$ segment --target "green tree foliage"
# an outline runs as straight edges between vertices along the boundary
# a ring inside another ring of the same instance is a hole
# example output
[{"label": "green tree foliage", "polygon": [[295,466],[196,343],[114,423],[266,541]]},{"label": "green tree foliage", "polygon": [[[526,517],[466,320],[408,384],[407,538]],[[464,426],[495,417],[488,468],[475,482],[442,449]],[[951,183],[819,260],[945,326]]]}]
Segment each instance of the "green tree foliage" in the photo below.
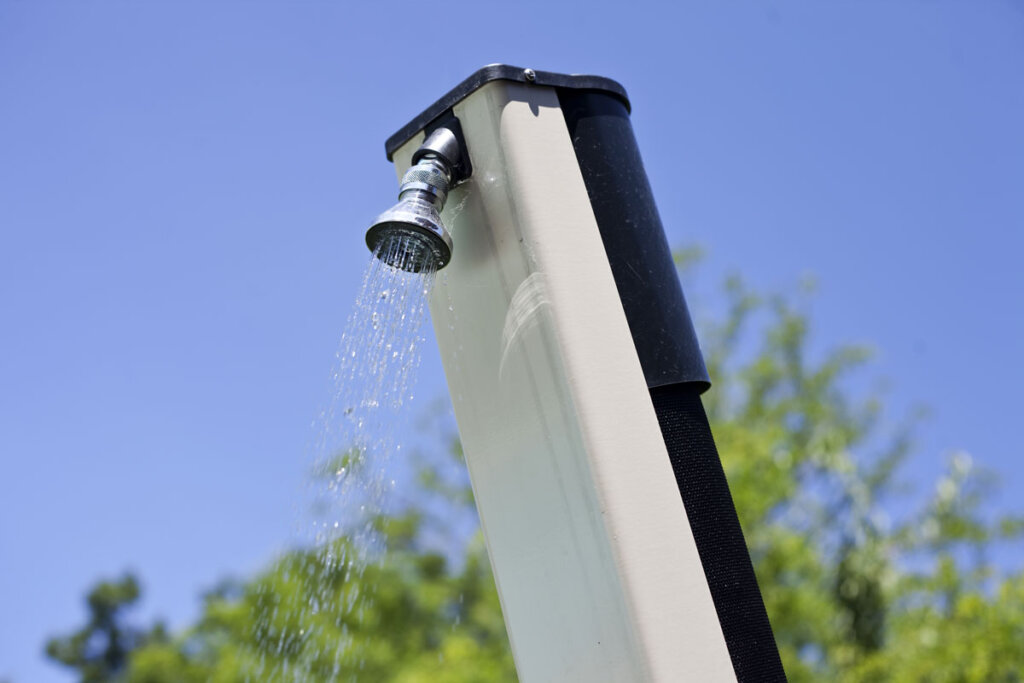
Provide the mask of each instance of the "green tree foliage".
[{"label": "green tree foliage", "polygon": [[992,562],[991,554],[1001,542],[1015,542],[1020,559],[1021,518],[994,514],[983,505],[992,492],[992,479],[965,453],[954,454],[930,495],[915,509],[896,472],[910,451],[915,418],[886,431],[884,407],[878,394],[857,401],[845,387],[870,355],[861,347],[841,347],[814,362],[808,349],[808,319],[789,298],[755,296],[736,278],[726,284],[728,316],[703,330],[710,372],[719,385],[705,400],[788,677],[793,681],[1024,681],[1024,577],[1019,568],[1009,573]]},{"label": "green tree foliage", "polygon": [[[421,521],[412,513],[384,521],[391,545],[384,562],[369,564],[358,577],[350,574],[350,568],[328,560],[329,554],[316,550],[292,552],[277,562],[272,569],[237,591],[208,595],[201,620],[176,642],[150,643],[136,652],[122,679],[134,683],[268,681],[285,680],[322,681],[351,679],[413,683],[443,680],[457,682],[513,680],[514,672],[498,601],[484,549],[475,542],[467,552],[463,567],[453,572],[442,554],[417,548],[415,537]],[[356,600],[359,591],[373,591],[363,610],[348,611],[343,606]],[[310,595],[330,596],[316,610],[309,610]],[[333,549],[338,556],[356,551],[341,539]]]},{"label": "green tree foliage", "polygon": [[[727,315],[702,327],[714,386],[705,401],[787,673],[792,681],[1022,681],[1024,672],[1024,575],[991,559],[1000,542],[1014,543],[1018,560],[1023,523],[985,508],[993,483],[964,452],[951,456],[945,473],[923,499],[902,489],[896,472],[911,449],[915,418],[891,429],[879,395],[858,399],[848,388],[868,356],[863,348],[842,347],[815,359],[808,345],[808,320],[792,297],[757,297],[734,278],[725,287]],[[149,683],[246,680],[507,681],[515,677],[494,584],[479,534],[465,547],[462,559],[453,563],[423,541],[443,521],[472,515],[472,500],[465,483],[442,475],[436,463],[424,465],[419,493],[409,507],[375,522],[388,542],[388,552],[359,572],[342,560],[357,552],[344,537],[321,549],[291,552],[246,585],[222,587],[206,596],[198,623],[171,640],[159,628],[147,633],[124,625],[124,611],[139,595],[135,581],[99,585],[89,596],[91,620],[83,630],[48,644],[50,657],[81,672],[81,680]]]},{"label": "green tree foliage", "polygon": [[44,649],[48,657],[78,671],[83,683],[99,683],[117,679],[127,668],[130,655],[148,643],[167,642],[167,635],[162,625],[157,624],[146,632],[126,624],[126,614],[140,597],[140,587],[135,577],[128,574],[115,581],[102,581],[92,588],[86,599],[89,617],[85,626],[68,636],[49,639]]}]

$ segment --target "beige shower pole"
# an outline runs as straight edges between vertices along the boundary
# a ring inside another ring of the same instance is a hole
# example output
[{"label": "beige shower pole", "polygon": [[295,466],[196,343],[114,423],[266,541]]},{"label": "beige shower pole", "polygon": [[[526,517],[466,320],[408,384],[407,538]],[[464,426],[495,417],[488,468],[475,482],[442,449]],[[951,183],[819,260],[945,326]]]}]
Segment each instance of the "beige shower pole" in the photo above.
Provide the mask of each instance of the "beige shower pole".
[{"label": "beige shower pole", "polygon": [[[634,345],[554,88],[496,80],[486,84],[454,106],[472,162],[472,177],[452,191],[442,216],[456,244],[451,262],[438,276],[430,308],[518,671],[522,681],[727,681],[736,679]],[[423,134],[412,138],[393,155],[400,177],[408,167]]]}]

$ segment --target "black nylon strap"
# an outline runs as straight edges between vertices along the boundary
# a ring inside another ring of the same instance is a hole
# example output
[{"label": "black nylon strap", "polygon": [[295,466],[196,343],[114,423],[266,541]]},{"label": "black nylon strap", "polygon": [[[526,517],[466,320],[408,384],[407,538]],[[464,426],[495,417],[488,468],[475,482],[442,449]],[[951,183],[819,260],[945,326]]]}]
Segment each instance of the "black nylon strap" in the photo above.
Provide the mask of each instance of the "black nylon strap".
[{"label": "black nylon strap", "polygon": [[675,384],[651,389],[651,395],[676,479],[737,678],[740,683],[787,681],[736,512],[697,387],[691,384]]}]

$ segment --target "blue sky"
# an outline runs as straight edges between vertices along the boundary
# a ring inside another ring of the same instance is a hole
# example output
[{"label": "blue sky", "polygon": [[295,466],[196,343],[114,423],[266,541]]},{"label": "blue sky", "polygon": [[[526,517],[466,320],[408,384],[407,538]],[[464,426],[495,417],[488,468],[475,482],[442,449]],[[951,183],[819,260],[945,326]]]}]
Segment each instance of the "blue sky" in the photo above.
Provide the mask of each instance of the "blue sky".
[{"label": "blue sky", "polygon": [[[0,675],[19,683],[70,680],[40,657],[43,637],[81,623],[83,592],[94,579],[132,568],[145,580],[144,616],[162,615],[178,626],[196,614],[198,593],[224,575],[255,572],[291,537],[316,416],[335,349],[368,256],[361,237],[368,222],[394,199],[396,180],[383,152],[384,139],[450,87],[484,63],[503,62],[556,71],[597,73],[620,80],[631,94],[634,125],[671,243],[703,245],[710,255],[689,295],[693,307],[715,310],[703,294],[728,271],[740,271],[755,288],[787,288],[813,272],[821,285],[812,310],[817,351],[848,341],[871,342],[879,352],[869,378],[888,378],[894,420],[918,402],[932,407],[906,478],[926,487],[949,449],[962,448],[1001,473],[1007,506],[1024,484],[1024,470],[1015,438],[1020,401],[1024,230],[1024,6],[1010,1],[586,4],[585,9],[547,4],[252,3],[0,2],[0,571]],[[418,396],[443,397],[445,389],[435,348],[427,351]]]}]

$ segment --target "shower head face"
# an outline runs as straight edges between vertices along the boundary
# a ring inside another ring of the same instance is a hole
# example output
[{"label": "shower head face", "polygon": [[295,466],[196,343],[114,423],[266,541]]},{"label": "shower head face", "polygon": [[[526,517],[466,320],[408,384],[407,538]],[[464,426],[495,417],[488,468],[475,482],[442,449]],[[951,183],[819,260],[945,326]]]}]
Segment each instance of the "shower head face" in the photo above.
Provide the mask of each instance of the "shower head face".
[{"label": "shower head face", "polygon": [[428,202],[415,199],[403,199],[393,207],[379,216],[366,233],[366,242],[371,251],[379,258],[394,267],[411,272],[420,272],[426,269],[438,270],[450,263],[453,243],[451,236],[445,228],[435,207]]}]

